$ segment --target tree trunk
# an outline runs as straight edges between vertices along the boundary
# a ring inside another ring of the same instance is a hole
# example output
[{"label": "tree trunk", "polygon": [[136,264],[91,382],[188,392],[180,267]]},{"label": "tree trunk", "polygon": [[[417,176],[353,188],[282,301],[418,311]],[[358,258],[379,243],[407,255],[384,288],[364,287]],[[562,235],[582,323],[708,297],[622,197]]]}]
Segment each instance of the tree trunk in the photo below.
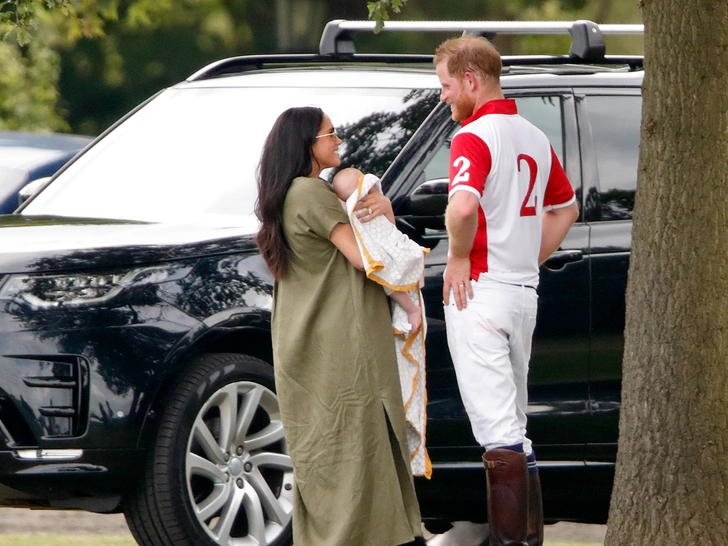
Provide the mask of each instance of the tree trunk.
[{"label": "tree trunk", "polygon": [[633,228],[633,247],[628,284],[619,451],[606,540],[606,546],[635,546],[651,544],[728,545],[728,175],[728,2],[724,0],[643,0],[646,62],[638,187]]}]

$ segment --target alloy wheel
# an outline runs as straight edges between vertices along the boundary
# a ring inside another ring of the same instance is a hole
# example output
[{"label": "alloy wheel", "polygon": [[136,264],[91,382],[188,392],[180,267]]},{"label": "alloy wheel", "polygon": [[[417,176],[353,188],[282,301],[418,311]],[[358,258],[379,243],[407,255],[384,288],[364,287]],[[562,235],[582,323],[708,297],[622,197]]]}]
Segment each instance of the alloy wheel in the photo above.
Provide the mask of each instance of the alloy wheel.
[{"label": "alloy wheel", "polygon": [[214,542],[222,546],[266,546],[271,544],[284,532],[292,517],[293,476],[291,459],[288,454],[276,395],[266,387],[254,382],[240,381],[221,387],[206,401],[196,416],[188,441],[185,466],[187,489],[194,513],[199,523]]}]

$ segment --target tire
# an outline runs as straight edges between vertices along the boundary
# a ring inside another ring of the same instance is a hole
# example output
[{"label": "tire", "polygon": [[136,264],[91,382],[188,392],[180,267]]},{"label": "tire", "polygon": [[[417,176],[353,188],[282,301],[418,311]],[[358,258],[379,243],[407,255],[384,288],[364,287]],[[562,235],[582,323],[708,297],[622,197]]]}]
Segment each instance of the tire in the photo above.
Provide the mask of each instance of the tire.
[{"label": "tire", "polygon": [[133,535],[141,546],[288,546],[293,543],[291,531],[293,472],[284,437],[271,366],[255,358],[234,354],[206,354],[192,361],[186,374],[173,390],[163,413],[155,442],[149,456],[141,483],[134,494],[125,503],[124,513]]}]

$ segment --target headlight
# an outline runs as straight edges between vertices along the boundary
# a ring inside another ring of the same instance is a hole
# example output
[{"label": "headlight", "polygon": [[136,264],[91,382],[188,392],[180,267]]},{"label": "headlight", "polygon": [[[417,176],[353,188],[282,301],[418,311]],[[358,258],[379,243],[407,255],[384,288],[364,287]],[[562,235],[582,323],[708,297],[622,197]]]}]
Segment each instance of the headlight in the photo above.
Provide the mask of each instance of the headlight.
[{"label": "headlight", "polygon": [[47,308],[87,306],[109,302],[123,291],[130,288],[178,280],[184,278],[192,270],[192,265],[167,267],[163,266],[142,268],[122,273],[94,273],[88,274],[80,273],[57,275],[13,275],[7,278],[0,288],[0,301],[8,300],[29,304],[35,308]]}]

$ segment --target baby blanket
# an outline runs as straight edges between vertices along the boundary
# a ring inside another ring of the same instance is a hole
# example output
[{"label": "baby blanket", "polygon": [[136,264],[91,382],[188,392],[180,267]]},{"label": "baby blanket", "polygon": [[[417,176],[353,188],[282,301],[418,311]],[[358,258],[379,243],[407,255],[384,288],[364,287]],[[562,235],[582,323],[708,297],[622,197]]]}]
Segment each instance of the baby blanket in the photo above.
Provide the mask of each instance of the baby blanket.
[{"label": "baby blanket", "polygon": [[360,177],[357,190],[347,199],[346,208],[359,248],[367,276],[382,285],[388,291],[405,291],[422,310],[422,326],[416,331],[412,331],[406,313],[402,307],[392,300],[392,319],[400,380],[407,428],[407,438],[413,474],[430,478],[431,474],[431,464],[425,446],[426,404],[427,400],[425,386],[425,350],[426,320],[421,292],[424,270],[424,262],[427,251],[398,230],[385,216],[381,215],[363,224],[353,211],[357,202],[375,186],[381,193],[381,183],[376,176],[368,174]]}]

